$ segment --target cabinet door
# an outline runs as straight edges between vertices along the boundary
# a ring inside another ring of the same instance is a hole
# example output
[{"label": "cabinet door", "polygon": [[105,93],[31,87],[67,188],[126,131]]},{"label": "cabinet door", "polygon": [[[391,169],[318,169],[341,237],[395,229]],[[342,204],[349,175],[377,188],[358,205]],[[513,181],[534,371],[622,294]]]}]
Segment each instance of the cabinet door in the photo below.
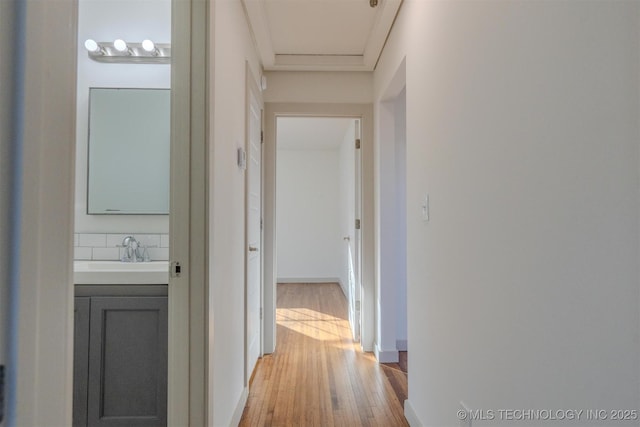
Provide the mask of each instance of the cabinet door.
[{"label": "cabinet door", "polygon": [[89,362],[89,329],[90,307],[90,297],[75,297],[74,302],[74,360],[73,383],[73,427],[80,427],[87,426],[87,393]]},{"label": "cabinet door", "polygon": [[88,426],[167,426],[167,297],[91,297],[90,343],[89,352],[88,417]]}]

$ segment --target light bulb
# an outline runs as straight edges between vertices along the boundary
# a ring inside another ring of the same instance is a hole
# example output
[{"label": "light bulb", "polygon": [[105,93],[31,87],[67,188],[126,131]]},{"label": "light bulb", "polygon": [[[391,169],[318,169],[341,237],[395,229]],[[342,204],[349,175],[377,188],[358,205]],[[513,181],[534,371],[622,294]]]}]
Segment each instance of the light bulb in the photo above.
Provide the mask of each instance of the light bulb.
[{"label": "light bulb", "polygon": [[85,48],[90,52],[97,52],[101,49],[100,48],[98,44],[95,40],[91,39],[87,39],[84,44]]},{"label": "light bulb", "polygon": [[142,43],[142,48],[147,52],[154,52],[155,50],[155,46],[154,42],[148,39],[144,39]]},{"label": "light bulb", "polygon": [[127,44],[124,40],[120,39],[116,39],[113,44],[115,49],[121,52],[124,52],[128,50]]}]

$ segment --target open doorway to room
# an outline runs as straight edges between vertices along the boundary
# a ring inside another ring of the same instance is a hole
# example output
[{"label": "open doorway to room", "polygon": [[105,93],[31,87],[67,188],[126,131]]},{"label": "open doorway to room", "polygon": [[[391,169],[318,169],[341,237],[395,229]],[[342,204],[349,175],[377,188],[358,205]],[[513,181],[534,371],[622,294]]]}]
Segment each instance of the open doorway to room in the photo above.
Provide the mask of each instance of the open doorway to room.
[{"label": "open doorway to room", "polygon": [[109,424],[114,417],[128,425],[167,425],[169,239],[171,164],[171,0],[155,0],[151,8],[149,1],[78,0],[75,220],[74,253],[74,337],[73,426]]},{"label": "open doorway to room", "polygon": [[396,72],[384,95],[378,104],[379,125],[377,143],[378,193],[376,210],[378,239],[376,248],[378,265],[377,300],[377,320],[376,355],[378,360],[385,363],[398,363],[405,373],[408,368],[407,299],[407,210],[406,189],[407,185],[406,170],[406,87],[405,66],[403,61]]},{"label": "open doorway to room", "polygon": [[[202,95],[206,79],[204,59],[188,57],[192,45],[201,46],[206,39],[206,7],[202,2],[163,0],[146,1],[80,0],[78,4],[76,206],[75,259],[92,271],[75,275],[76,314],[74,369],[73,425],[94,424],[97,418],[114,417],[128,425],[197,425],[205,423],[207,411],[205,405],[192,404],[204,400],[206,343],[201,340],[206,327],[205,254],[206,215],[205,178],[205,101]],[[111,176],[125,180],[110,187],[118,202],[124,200],[123,189],[133,189],[139,192],[131,198],[139,202],[150,201],[155,194],[160,202],[154,207],[105,207],[102,213],[90,208],[90,201],[106,191],[91,189],[92,155],[97,153],[90,137],[98,131],[92,120],[102,113],[93,106],[98,91],[120,94],[162,95],[162,101],[140,107],[137,98],[115,110],[126,120],[107,118],[107,130],[114,130],[131,145],[125,153],[97,156],[93,169],[102,161]],[[98,281],[121,286],[95,286],[87,277],[108,269]],[[156,110],[161,103],[164,107],[161,118],[156,114],[147,122],[141,113]],[[117,45],[123,44],[123,60],[115,60]],[[111,330],[111,348],[107,349],[105,330]],[[144,139],[148,144],[137,150],[132,145]],[[100,366],[111,366],[109,372],[101,372]],[[129,386],[121,390],[123,376]],[[128,335],[130,344],[118,340]],[[106,274],[121,277],[116,282]],[[128,332],[118,335],[117,327]],[[134,128],[139,130],[131,142]],[[133,366],[125,360],[137,360]]]},{"label": "open doorway to room", "polygon": [[277,163],[276,174],[277,237],[276,254],[276,283],[338,283],[347,301],[348,315],[353,337],[357,342],[360,338],[361,317],[360,308],[361,291],[360,287],[361,241],[359,224],[361,204],[360,199],[360,158],[359,154],[360,120],[356,118],[336,117],[277,117],[276,126]]}]

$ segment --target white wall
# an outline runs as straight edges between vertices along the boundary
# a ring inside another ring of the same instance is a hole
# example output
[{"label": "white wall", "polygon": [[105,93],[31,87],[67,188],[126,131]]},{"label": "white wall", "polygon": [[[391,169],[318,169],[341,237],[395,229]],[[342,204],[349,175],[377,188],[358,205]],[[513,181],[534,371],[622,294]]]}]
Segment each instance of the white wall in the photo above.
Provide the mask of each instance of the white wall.
[{"label": "white wall", "polygon": [[211,22],[215,23],[210,46],[213,57],[210,61],[213,73],[209,96],[211,108],[209,112],[209,162],[210,172],[209,195],[209,296],[210,336],[213,340],[209,356],[209,403],[210,413],[209,426],[227,426],[240,420],[234,418],[239,410],[241,414],[246,396],[244,388],[244,354],[245,224],[243,219],[245,214],[245,175],[236,165],[236,149],[245,145],[245,67],[248,59],[255,82],[259,81],[260,68],[240,2],[233,0],[219,0],[210,4]]},{"label": "white wall", "polygon": [[[77,68],[76,172],[75,211],[75,232],[146,233],[168,233],[169,224],[168,215],[87,215],[87,176],[89,87],[147,88],[170,88],[170,64],[110,64],[100,63],[89,59],[84,44],[85,39],[91,38],[97,41],[112,41],[118,38],[131,42],[140,42],[147,38],[159,43],[171,43],[171,0],[79,0],[78,11]],[[117,165],[113,165],[114,173],[127,173],[120,170]]]},{"label": "white wall", "polygon": [[340,194],[339,153],[338,149],[279,149],[277,153],[278,159],[276,191],[277,197],[277,276],[279,282],[304,281],[336,281],[341,275],[343,260],[341,256],[343,242],[340,227]]},{"label": "white wall", "polygon": [[[408,412],[414,424],[429,426],[458,425],[456,414],[461,399],[472,409],[560,409],[564,408],[637,409],[640,393],[638,182],[640,10],[638,2],[429,2],[405,0],[374,76],[377,100],[406,54],[407,98],[407,159],[408,299],[410,355]],[[420,203],[426,192],[430,195],[430,222],[422,222]],[[519,421],[505,421],[502,425],[520,425]]]},{"label": "white wall", "polygon": [[365,72],[298,72],[272,71],[264,73],[267,79],[267,88],[264,94],[264,101],[271,103],[293,103],[297,102],[310,103],[371,103],[373,99],[373,73]]}]

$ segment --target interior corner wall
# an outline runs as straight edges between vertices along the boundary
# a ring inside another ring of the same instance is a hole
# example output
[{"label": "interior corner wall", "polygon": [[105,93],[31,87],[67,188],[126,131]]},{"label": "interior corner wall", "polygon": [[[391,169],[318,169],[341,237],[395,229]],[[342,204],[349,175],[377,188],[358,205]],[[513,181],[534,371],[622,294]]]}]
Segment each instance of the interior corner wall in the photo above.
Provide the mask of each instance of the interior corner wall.
[{"label": "interior corner wall", "polygon": [[[76,174],[75,197],[75,231],[79,233],[169,233],[169,215],[87,215],[87,176],[89,105],[89,91],[90,87],[111,88],[170,88],[171,65],[165,64],[137,64],[101,63],[90,59],[84,46],[85,40],[110,41],[120,38],[130,42],[139,42],[148,38],[158,43],[171,43],[171,0],[78,0],[78,33],[77,44],[73,48],[77,53]],[[114,173],[127,173],[119,169],[117,165],[113,165]]]},{"label": "interior corner wall", "polygon": [[[499,409],[636,409],[640,400],[639,219],[639,103],[640,5],[636,2],[432,2],[405,0],[374,75],[376,101],[406,55],[407,99],[407,211],[408,335],[411,351],[421,362],[409,364],[407,412],[415,422],[425,426],[459,425],[456,413],[462,400],[470,410],[496,410],[490,424],[520,426],[521,420],[500,419]],[[586,419],[545,421],[545,425],[585,425]],[[427,193],[430,201],[429,222],[422,221],[421,202]]]},{"label": "interior corner wall", "polygon": [[208,96],[210,101],[208,137],[209,143],[209,248],[209,315],[214,317],[209,323],[214,328],[208,332],[214,341],[208,363],[209,375],[208,406],[210,410],[209,425],[226,426],[239,421],[234,418],[240,405],[240,415],[246,397],[244,386],[245,310],[244,306],[245,272],[245,173],[237,165],[237,148],[245,146],[246,100],[245,92],[247,60],[257,87],[261,70],[241,3],[234,0],[221,0],[210,3],[210,17],[214,30],[210,35],[211,71]]},{"label": "interior corner wall", "polygon": [[343,244],[340,226],[340,186],[339,175],[335,173],[339,168],[339,151],[335,149],[279,149],[277,153],[278,162],[276,191],[277,199],[277,227],[278,231],[277,250],[277,273],[278,281],[334,281],[340,277],[342,260],[340,255]]}]

